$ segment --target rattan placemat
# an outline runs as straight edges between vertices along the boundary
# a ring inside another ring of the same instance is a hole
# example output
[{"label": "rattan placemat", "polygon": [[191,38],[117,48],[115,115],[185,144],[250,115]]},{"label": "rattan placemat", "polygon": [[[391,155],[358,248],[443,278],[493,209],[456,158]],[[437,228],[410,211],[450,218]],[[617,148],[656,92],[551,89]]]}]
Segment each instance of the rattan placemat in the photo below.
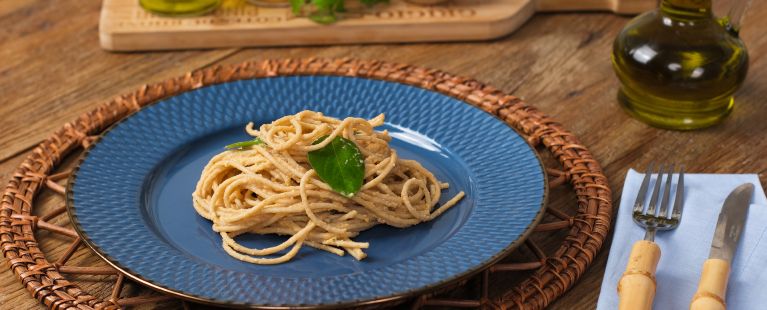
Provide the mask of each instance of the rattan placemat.
[{"label": "rattan placemat", "polygon": [[[192,72],[180,77],[142,87],[135,91],[112,99],[60,128],[38,146],[13,173],[5,189],[0,206],[0,245],[9,266],[33,297],[52,309],[109,309],[174,300],[149,290],[138,288],[104,263],[93,266],[76,266],[68,263],[73,255],[95,256],[83,244],[62,214],[67,211],[62,201],[66,186],[61,184],[69,174],[66,162],[89,146],[97,135],[112,124],[152,102],[204,86],[238,80],[291,75],[333,75],[377,79],[408,84],[459,98],[494,115],[519,131],[544,158],[553,197],[563,208],[547,208],[547,217],[535,229],[535,233],[510,257],[469,279],[461,279],[432,293],[405,300],[413,309],[430,306],[502,309],[541,309],[563,294],[578,280],[600,249],[608,233],[613,212],[610,188],[599,164],[579,141],[559,124],[517,98],[474,80],[420,67],[376,61],[345,59],[287,59],[247,62],[237,65],[212,67]],[[45,244],[51,244],[67,249],[50,258]],[[108,283],[114,284],[110,291],[102,288]],[[190,306],[185,302],[180,302],[180,306]],[[93,281],[103,282],[94,287]],[[85,279],[86,275],[99,275]]]}]

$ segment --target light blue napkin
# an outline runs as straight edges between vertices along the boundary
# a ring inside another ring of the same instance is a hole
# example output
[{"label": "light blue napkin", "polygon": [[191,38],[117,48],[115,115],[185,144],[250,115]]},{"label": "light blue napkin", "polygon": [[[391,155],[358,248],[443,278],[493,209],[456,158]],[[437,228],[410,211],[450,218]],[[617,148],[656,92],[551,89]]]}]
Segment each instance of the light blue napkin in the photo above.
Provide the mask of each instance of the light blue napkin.
[{"label": "light blue napkin", "polygon": [[[713,234],[721,207],[728,194],[737,186],[746,182],[755,184],[755,190],[743,233],[733,263],[726,299],[728,310],[767,310],[767,199],[756,174],[685,174],[684,210],[680,225],[675,230],[658,232],[655,239],[661,250],[661,256],[656,275],[657,286],[654,306],[655,310],[672,310],[689,309],[689,304],[697,288],[703,263],[708,257]],[[629,169],[625,182],[615,225],[612,244],[597,306],[599,310],[617,309],[618,302],[617,285],[625,269],[632,246],[635,241],[643,239],[645,231],[632,221],[632,208],[644,174]],[[654,185],[654,177],[649,185]]]}]

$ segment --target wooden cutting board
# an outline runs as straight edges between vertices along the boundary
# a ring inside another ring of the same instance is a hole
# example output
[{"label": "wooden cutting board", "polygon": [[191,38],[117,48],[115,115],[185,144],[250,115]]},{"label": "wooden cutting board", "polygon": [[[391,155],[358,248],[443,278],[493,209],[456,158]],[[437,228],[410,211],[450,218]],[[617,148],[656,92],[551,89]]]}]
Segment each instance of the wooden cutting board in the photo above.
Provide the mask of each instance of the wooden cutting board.
[{"label": "wooden cutting board", "polygon": [[350,17],[345,18],[332,25],[319,25],[305,18],[293,16],[289,8],[262,8],[247,4],[244,0],[225,0],[220,8],[207,16],[179,18],[157,16],[144,11],[139,5],[137,0],[103,0],[99,29],[101,46],[107,50],[120,51],[161,50],[250,46],[282,46],[400,42],[417,42],[486,40],[503,36],[516,30],[537,11],[611,11],[621,14],[633,14],[652,9],[656,6],[656,0],[451,0],[444,5],[422,6],[408,3],[403,0],[390,0],[389,5],[379,5],[371,9],[360,8]]}]

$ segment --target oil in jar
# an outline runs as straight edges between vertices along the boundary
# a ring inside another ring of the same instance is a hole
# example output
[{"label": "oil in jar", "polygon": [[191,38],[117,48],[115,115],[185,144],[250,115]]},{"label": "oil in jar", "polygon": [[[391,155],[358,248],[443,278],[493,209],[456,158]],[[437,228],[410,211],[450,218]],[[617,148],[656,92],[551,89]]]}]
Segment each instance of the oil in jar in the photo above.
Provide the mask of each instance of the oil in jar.
[{"label": "oil in jar", "polygon": [[739,39],[737,30],[730,26],[727,19],[716,19],[711,10],[711,0],[662,0],[659,9],[639,16],[633,20],[623,29],[614,42],[612,60],[615,71],[622,84],[618,96],[619,102],[629,114],[654,126],[665,128],[684,130],[706,127],[720,122],[729,114],[734,104],[733,95],[745,79],[748,65],[748,56],[743,42]]}]

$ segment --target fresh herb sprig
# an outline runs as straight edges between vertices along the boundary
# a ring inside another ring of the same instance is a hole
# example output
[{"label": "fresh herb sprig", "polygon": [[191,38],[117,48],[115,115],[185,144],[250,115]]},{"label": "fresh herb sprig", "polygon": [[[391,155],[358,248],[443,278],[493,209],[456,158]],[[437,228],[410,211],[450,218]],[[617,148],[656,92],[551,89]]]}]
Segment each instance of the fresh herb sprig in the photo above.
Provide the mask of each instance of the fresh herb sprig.
[{"label": "fresh herb sprig", "polygon": [[[335,23],[338,19],[338,13],[346,12],[345,0],[290,0],[292,11],[294,15],[301,15],[304,8],[308,5],[312,10],[308,14],[308,18],[320,24],[330,24]],[[387,3],[389,0],[359,0],[359,2],[369,7],[379,3]]]},{"label": "fresh herb sprig", "polygon": [[[307,156],[310,164],[321,180],[328,184],[335,191],[347,197],[353,197],[361,188],[364,178],[364,160],[361,152],[353,141],[340,137],[335,137],[332,141],[325,146],[315,151],[308,152]],[[225,149],[242,149],[251,146],[265,144],[260,138],[257,137],[252,140],[238,142],[227,145]],[[329,137],[324,136],[314,142],[315,145],[320,143]]]},{"label": "fresh herb sprig", "polygon": [[234,149],[243,148],[255,145],[260,145],[265,143],[259,138],[257,137],[252,140],[238,142],[230,144],[225,146],[226,149]]},{"label": "fresh herb sprig", "polygon": [[[353,197],[361,188],[363,183],[365,170],[363,155],[359,149],[353,141],[340,137],[335,137],[329,144],[317,150],[308,152],[308,159],[310,164],[321,180],[328,184],[335,191],[347,197]],[[327,135],[314,142],[315,145],[327,139]]]}]

